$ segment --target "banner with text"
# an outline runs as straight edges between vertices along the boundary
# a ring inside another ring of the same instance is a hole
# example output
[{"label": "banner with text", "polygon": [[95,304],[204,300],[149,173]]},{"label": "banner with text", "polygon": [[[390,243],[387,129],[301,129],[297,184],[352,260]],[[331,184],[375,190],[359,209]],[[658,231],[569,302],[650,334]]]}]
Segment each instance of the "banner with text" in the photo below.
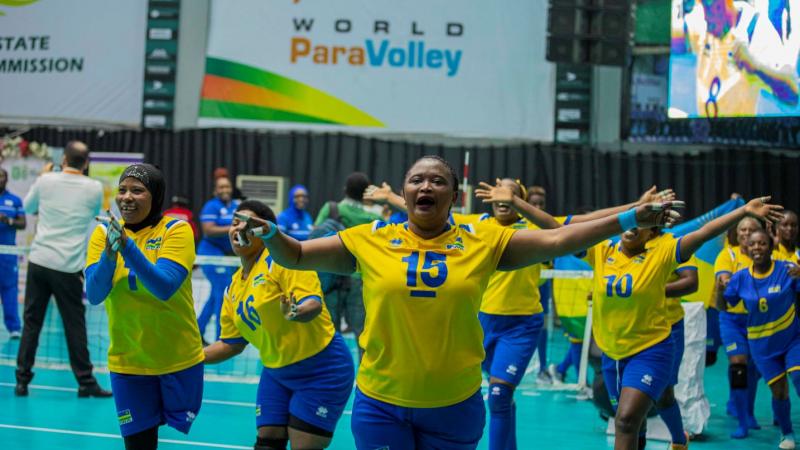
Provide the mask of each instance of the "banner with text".
[{"label": "banner with text", "polygon": [[554,66],[545,61],[547,0],[510,0],[496,7],[479,0],[467,0],[454,4],[444,0],[408,0],[400,3],[390,0],[212,0],[206,67],[199,112],[199,125],[264,128],[344,129],[397,133],[429,133],[465,136],[553,140]]},{"label": "banner with text", "polygon": [[105,0],[58,1],[50,0],[19,0],[12,2],[0,2],[0,122],[57,123],[139,125],[142,111],[143,81],[147,2],[141,1],[110,2]]}]

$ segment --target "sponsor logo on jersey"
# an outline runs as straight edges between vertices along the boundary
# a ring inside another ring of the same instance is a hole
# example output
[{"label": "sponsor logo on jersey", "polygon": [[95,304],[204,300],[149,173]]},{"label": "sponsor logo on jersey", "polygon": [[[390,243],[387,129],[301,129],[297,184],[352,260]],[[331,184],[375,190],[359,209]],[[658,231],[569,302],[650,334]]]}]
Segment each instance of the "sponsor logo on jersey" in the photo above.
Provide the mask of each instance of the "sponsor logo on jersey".
[{"label": "sponsor logo on jersey", "polygon": [[148,239],[146,242],[145,249],[149,251],[153,251],[157,250],[161,248],[162,240],[161,236],[157,238],[153,239]]}]

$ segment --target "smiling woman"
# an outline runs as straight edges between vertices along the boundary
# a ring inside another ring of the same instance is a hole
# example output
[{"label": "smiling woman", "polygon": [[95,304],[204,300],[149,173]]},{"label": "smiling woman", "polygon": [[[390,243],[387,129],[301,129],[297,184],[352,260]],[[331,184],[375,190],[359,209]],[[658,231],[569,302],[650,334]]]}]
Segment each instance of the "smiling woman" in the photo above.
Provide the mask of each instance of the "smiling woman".
[{"label": "smiling woman", "polygon": [[[334,236],[301,242],[275,230],[275,225],[257,218],[250,218],[247,227],[254,236],[260,235],[274,260],[287,268],[348,274],[354,271],[361,272],[366,313],[365,328],[358,342],[365,351],[357,378],[357,388],[352,419],[352,426],[357,448],[475,448],[481,437],[485,421],[485,411],[481,394],[481,362],[484,358],[483,335],[478,317],[482,295],[495,271],[521,268],[565,254],[573,253],[620,232],[621,226],[617,215],[553,230],[517,230],[485,224],[451,226],[448,218],[457,196],[458,177],[448,162],[437,156],[425,156],[416,161],[406,173],[403,194],[409,217],[407,224],[389,224],[379,221],[350,228]],[[664,213],[672,204],[643,205],[625,217],[626,223],[644,222],[645,227],[674,221],[673,215]]]},{"label": "smiling woman", "polygon": [[122,224],[113,218],[97,227],[91,237],[87,259],[86,276],[87,297],[92,304],[105,303],[108,316],[110,342],[108,363],[121,432],[127,448],[148,450],[157,448],[158,426],[165,423],[187,434],[200,408],[203,386],[203,353],[194,313],[190,273],[195,258],[193,233],[188,223],[161,215],[165,186],[162,173],[150,164],[137,164],[129,167],[121,174],[116,200],[123,218]]}]

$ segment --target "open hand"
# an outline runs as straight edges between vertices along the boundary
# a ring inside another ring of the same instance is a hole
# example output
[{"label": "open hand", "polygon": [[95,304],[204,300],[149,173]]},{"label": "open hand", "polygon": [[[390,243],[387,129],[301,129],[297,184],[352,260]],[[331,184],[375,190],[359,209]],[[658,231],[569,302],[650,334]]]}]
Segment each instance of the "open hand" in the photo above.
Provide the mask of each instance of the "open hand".
[{"label": "open hand", "polygon": [[288,296],[281,296],[280,301],[281,312],[286,320],[292,321],[296,319],[300,307],[297,303],[296,299],[293,293]]},{"label": "open hand", "polygon": [[394,194],[392,188],[387,182],[383,182],[381,186],[372,185],[368,186],[363,195],[364,200],[372,201],[380,204],[384,204],[388,202],[389,198]]},{"label": "open hand", "polygon": [[652,187],[643,193],[637,203],[637,204],[641,205],[649,203],[667,202],[675,200],[677,197],[672,189],[665,189],[658,192],[655,184]]},{"label": "open hand", "polygon": [[480,182],[478,187],[475,191],[476,197],[483,199],[483,203],[505,203],[512,204],[515,195],[511,189],[501,185],[501,180],[498,178],[495,185],[493,186],[485,182]]},{"label": "open hand", "polygon": [[768,203],[772,196],[764,196],[750,200],[744,207],[746,212],[749,216],[776,223],[783,219],[783,215],[781,212],[784,209],[783,206]]}]

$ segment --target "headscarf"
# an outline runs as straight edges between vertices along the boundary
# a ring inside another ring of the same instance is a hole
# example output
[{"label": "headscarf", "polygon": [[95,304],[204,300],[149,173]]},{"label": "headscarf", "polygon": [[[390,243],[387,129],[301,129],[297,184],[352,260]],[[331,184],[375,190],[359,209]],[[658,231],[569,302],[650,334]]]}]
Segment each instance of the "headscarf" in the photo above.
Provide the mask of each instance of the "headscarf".
[{"label": "headscarf", "polygon": [[277,216],[279,228],[283,231],[296,239],[301,240],[307,239],[313,224],[313,219],[307,210],[297,208],[294,199],[296,192],[302,190],[308,193],[308,189],[304,186],[299,184],[292,187],[289,192],[288,207]]},{"label": "headscarf", "polygon": [[294,201],[294,197],[297,192],[301,190],[306,192],[308,195],[308,189],[304,185],[298,184],[292,187],[289,192],[288,197],[288,206],[285,211],[289,212],[294,220],[301,220],[305,214],[308,214],[305,209],[299,209]]},{"label": "headscarf", "polygon": [[125,227],[134,232],[136,232],[144,228],[158,224],[162,217],[162,209],[165,192],[165,181],[162,173],[159,168],[151,164],[134,164],[126,168],[119,179],[120,184],[126,178],[133,178],[141,182],[150,193],[152,198],[151,207],[147,217],[141,222],[137,224],[131,224],[125,223]]}]

